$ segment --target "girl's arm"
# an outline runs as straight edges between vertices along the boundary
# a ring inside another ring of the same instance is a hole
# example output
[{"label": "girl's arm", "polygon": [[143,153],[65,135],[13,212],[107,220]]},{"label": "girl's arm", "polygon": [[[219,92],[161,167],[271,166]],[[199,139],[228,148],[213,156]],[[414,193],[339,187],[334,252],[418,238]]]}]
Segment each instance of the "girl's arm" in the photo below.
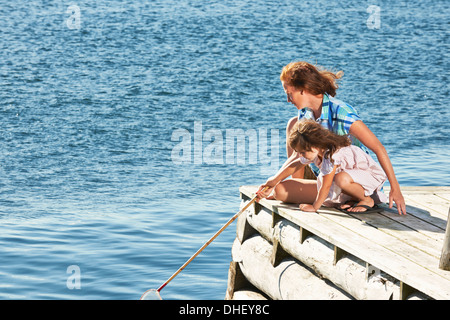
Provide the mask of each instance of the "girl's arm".
[{"label": "girl's arm", "polygon": [[399,214],[406,214],[406,210],[405,201],[401,192],[400,187],[395,175],[394,170],[386,150],[385,148],[372,131],[361,121],[355,121],[350,128],[350,134],[357,138],[357,139],[375,153],[381,166],[385,172],[390,183],[391,187],[389,198],[389,208],[392,208],[393,201],[395,201],[397,208]]},{"label": "girl's arm", "polygon": [[329,193],[331,186],[333,182],[337,167],[338,166],[334,166],[332,171],[328,174],[323,176],[323,179],[321,187],[313,204],[300,204],[299,207],[302,211],[313,212],[317,211],[322,205],[323,203],[326,199]]},{"label": "girl's arm", "polygon": [[[266,184],[261,185],[256,193],[258,196],[258,198],[266,198],[271,193],[273,188],[280,182],[290,176],[305,165],[301,161],[299,158],[291,162],[282,166],[279,170],[274,176],[269,178],[265,183]],[[263,192],[261,190],[266,187],[269,188]]]},{"label": "girl's arm", "polygon": [[302,163],[300,158],[297,157],[289,163],[283,165],[275,175],[274,178],[278,181],[277,183],[282,181],[293,174],[298,170],[304,166],[306,165]]},{"label": "girl's arm", "polygon": [[286,168],[295,161],[299,159],[300,157],[298,153],[297,153],[294,149],[292,153],[281,167],[279,170],[280,171],[284,170]]}]

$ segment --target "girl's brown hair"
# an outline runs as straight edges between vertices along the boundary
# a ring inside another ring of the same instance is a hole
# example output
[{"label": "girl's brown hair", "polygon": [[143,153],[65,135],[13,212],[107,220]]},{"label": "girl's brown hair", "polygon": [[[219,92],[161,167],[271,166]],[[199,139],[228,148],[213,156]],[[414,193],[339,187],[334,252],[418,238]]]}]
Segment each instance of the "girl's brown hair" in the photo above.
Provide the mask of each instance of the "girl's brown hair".
[{"label": "girl's brown hair", "polygon": [[322,70],[306,62],[303,61],[299,62],[294,62],[290,63],[283,68],[280,76],[280,80],[288,85],[293,86],[298,89],[305,90],[314,95],[327,93],[334,97],[338,88],[337,80],[343,76],[343,71],[339,71],[335,73],[326,70]]},{"label": "girl's brown hair", "polygon": [[307,151],[311,151],[312,147],[323,150],[329,150],[327,156],[332,162],[332,155],[340,148],[351,145],[351,141],[347,135],[338,135],[326,129],[319,124],[312,120],[299,120],[294,126],[289,135],[289,144],[292,149],[298,152]]}]

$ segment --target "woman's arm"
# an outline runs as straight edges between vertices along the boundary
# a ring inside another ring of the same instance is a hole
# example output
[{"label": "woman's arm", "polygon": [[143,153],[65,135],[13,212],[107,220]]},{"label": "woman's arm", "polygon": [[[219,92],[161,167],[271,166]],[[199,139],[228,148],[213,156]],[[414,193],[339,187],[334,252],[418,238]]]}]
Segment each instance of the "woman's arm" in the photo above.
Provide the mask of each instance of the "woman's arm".
[{"label": "woman's arm", "polygon": [[358,120],[353,123],[350,128],[350,134],[356,138],[362,143],[375,153],[381,166],[385,172],[390,183],[391,187],[389,198],[389,208],[392,208],[393,201],[395,201],[397,208],[399,214],[406,214],[406,210],[405,201],[401,192],[400,187],[395,175],[394,170],[386,150],[385,148],[375,135],[362,121]]},{"label": "woman's arm", "polygon": [[322,205],[326,199],[329,193],[331,186],[333,182],[337,167],[338,166],[334,166],[332,171],[328,174],[323,176],[323,179],[321,187],[319,191],[318,192],[316,199],[312,205],[308,204],[300,204],[299,207],[302,211],[313,212],[317,211]]}]

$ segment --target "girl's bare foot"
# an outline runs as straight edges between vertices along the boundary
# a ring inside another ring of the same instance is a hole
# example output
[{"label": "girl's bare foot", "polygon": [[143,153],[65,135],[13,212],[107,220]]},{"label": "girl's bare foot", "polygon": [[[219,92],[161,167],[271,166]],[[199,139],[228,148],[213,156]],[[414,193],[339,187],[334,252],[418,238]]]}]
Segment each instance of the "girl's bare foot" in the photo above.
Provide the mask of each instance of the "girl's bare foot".
[{"label": "girl's bare foot", "polygon": [[358,202],[354,200],[350,200],[346,202],[345,203],[340,205],[339,208],[344,210],[352,207]]},{"label": "girl's bare foot", "polygon": [[350,208],[347,209],[348,212],[364,212],[368,210],[368,209],[362,206],[372,207],[375,205],[374,200],[370,197],[366,197],[361,201],[359,202],[355,205]]}]

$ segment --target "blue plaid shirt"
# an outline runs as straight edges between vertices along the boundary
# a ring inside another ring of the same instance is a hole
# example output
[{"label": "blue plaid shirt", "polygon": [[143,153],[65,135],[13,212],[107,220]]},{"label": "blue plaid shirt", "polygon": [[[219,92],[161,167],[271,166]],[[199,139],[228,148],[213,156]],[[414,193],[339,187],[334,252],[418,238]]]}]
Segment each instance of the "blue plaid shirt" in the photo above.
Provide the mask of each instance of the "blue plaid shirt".
[{"label": "blue plaid shirt", "polygon": [[[312,119],[319,123],[325,128],[339,135],[349,135],[350,127],[356,120],[362,120],[358,114],[355,108],[342,101],[330,96],[326,92],[323,96],[322,111],[319,119],[315,119],[312,110],[306,108],[298,110],[298,119]],[[350,137],[352,144],[359,147],[368,153],[368,149],[356,138],[350,135]],[[312,165],[311,166],[313,170],[317,175],[319,169]]]}]

